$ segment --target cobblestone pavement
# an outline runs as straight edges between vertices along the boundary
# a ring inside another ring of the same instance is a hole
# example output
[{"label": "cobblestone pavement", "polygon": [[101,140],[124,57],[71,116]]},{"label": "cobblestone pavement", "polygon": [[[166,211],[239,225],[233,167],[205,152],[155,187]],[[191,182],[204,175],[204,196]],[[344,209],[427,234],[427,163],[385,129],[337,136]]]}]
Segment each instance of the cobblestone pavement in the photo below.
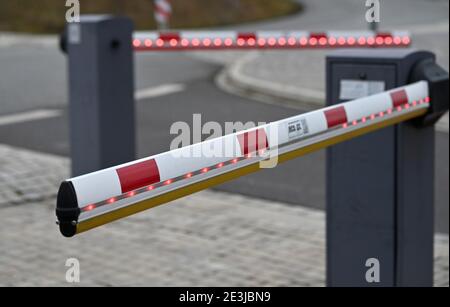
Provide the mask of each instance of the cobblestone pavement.
[{"label": "cobblestone pavement", "polygon": [[[56,226],[54,213],[55,195],[60,180],[67,177],[69,163],[67,159],[17,149],[0,145],[0,190],[2,201],[0,208],[0,286],[65,286],[66,259],[75,257],[81,262],[81,285],[88,286],[323,286],[325,282],[325,225],[324,212],[230,194],[207,191],[176,201],[172,204],[154,209],[71,239],[62,238]],[[436,235],[436,286],[449,286],[449,247],[448,236]]]},{"label": "cobblestone pavement", "polygon": [[68,174],[68,164],[67,160],[48,155],[33,153],[28,151],[16,149],[8,146],[0,145],[0,209],[10,206],[51,199],[55,196],[59,184]]}]

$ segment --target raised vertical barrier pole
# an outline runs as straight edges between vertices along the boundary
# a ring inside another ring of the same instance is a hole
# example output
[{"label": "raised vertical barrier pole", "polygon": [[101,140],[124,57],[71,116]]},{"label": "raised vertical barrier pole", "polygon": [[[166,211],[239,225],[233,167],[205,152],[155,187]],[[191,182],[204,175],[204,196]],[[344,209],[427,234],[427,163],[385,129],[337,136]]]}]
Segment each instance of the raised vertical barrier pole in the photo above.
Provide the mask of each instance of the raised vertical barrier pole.
[{"label": "raised vertical barrier pole", "polygon": [[133,63],[133,53],[131,45],[133,28],[133,24],[129,19],[106,16],[96,16],[82,16],[80,23],[72,23],[67,26],[67,50],[68,54],[70,135],[72,166],[72,172],[74,176],[84,174],[135,159],[135,131]]},{"label": "raised vertical barrier pole", "polygon": [[[434,185],[434,159],[435,137],[433,125],[419,126],[406,122],[329,148],[327,155],[327,281],[329,286],[433,286]],[[330,105],[404,85],[414,81],[414,69],[424,62],[435,66],[435,56],[428,52],[400,51],[355,51],[338,52],[327,57],[327,100]],[[432,85],[433,96],[447,95],[447,110],[448,106],[448,75],[440,73],[427,75],[432,78],[440,74],[444,77],[442,90]],[[392,94],[393,103],[400,105],[408,99],[403,91]]]}]

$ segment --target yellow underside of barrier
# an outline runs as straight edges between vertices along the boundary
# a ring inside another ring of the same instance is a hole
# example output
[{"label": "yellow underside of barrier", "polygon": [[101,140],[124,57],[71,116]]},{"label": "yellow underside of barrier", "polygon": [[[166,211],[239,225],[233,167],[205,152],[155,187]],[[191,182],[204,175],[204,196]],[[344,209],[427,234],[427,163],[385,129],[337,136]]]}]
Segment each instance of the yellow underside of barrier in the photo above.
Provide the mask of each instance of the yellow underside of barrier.
[{"label": "yellow underside of barrier", "polygon": [[[97,217],[81,222],[77,225],[77,235],[92,229],[112,222],[125,217],[153,208],[183,197],[206,189],[261,170],[259,162],[236,170],[229,172],[167,193],[120,209],[106,213]],[[357,137],[393,125],[424,115],[428,110],[422,109],[372,125],[361,128],[314,144],[283,154],[278,157],[278,162],[282,163],[293,159],[328,147]]]}]

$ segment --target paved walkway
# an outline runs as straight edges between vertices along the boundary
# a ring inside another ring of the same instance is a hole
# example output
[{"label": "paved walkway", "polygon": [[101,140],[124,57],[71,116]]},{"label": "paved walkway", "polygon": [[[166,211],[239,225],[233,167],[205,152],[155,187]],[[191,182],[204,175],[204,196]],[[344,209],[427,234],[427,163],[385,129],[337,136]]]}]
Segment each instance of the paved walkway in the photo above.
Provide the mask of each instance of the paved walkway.
[{"label": "paved walkway", "polygon": [[[160,207],[71,239],[65,239],[59,234],[54,217],[55,195],[59,182],[68,176],[69,161],[64,158],[36,153],[0,145],[0,247],[0,286],[65,286],[66,259],[76,257],[81,263],[81,285],[88,286],[114,285],[119,286],[323,286],[325,273],[325,229],[324,212],[230,194],[210,191],[201,192],[168,205]],[[449,247],[448,236],[436,235],[436,286],[449,286]]]}]

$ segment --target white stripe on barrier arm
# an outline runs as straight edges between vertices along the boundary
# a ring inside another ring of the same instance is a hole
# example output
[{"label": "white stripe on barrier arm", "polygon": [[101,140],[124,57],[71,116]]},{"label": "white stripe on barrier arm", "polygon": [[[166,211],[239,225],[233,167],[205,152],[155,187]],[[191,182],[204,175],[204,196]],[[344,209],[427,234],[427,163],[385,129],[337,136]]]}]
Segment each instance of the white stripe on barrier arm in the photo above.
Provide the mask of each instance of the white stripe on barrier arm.
[{"label": "white stripe on barrier arm", "polygon": [[409,33],[405,31],[379,32],[367,31],[335,31],[323,32],[301,31],[267,31],[247,32],[225,31],[176,31],[172,32],[134,32],[133,46],[136,51],[161,51],[227,49],[284,49],[337,48],[399,48],[411,46],[411,38]]},{"label": "white stripe on barrier arm", "polygon": [[427,82],[422,81],[405,87],[303,114],[254,128],[125,164],[67,180],[62,183],[58,196],[57,213],[61,231],[64,235],[69,237],[122,218],[259,170],[261,162],[276,157],[280,163],[382,128],[424,115],[430,106]]}]

